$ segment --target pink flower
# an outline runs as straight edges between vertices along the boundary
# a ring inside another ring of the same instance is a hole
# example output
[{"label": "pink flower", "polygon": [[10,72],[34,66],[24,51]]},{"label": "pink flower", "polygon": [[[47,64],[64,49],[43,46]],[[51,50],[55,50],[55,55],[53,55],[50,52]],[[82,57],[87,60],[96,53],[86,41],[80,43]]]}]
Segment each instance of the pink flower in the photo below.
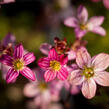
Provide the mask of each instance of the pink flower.
[{"label": "pink flower", "polygon": [[6,65],[10,66],[10,68],[7,73],[6,76],[6,82],[9,83],[13,82],[19,75],[19,73],[20,73],[27,78],[31,80],[35,80],[35,76],[34,74],[29,67],[26,66],[35,60],[35,57],[33,53],[28,53],[24,55],[24,49],[22,45],[23,44],[19,44],[15,47],[13,56],[5,55],[3,56],[2,63]]},{"label": "pink flower", "polygon": [[103,16],[95,16],[91,17],[88,21],[88,14],[87,10],[84,6],[80,5],[77,11],[77,17],[68,17],[64,22],[64,23],[66,26],[75,28],[74,31],[77,38],[82,38],[86,33],[90,31],[91,32],[92,32],[102,35],[100,36],[105,36],[106,32],[105,32],[104,28],[101,27],[102,22],[103,24],[104,18]]},{"label": "pink flower", "polygon": [[66,58],[64,58],[64,55],[59,55],[61,56],[58,55],[54,48],[52,48],[49,52],[48,57],[39,59],[38,64],[42,69],[46,70],[44,76],[46,82],[48,82],[56,78],[56,75],[58,79],[62,80],[66,80],[68,75],[68,71],[67,70],[64,66],[66,65],[68,60],[66,56]]},{"label": "pink flower", "polygon": [[[108,9],[109,11],[109,0],[102,0],[104,5],[106,9]],[[100,0],[92,0],[93,2],[97,2],[102,1]]]},{"label": "pink flower", "polygon": [[42,109],[49,109],[47,108],[50,103],[59,101],[60,99],[60,95],[59,97],[62,87],[62,82],[55,80],[53,81],[48,84],[43,81],[35,82],[31,82],[26,84],[24,88],[24,95],[28,97],[34,97],[34,102],[36,106],[36,107],[40,107]]},{"label": "pink flower", "polygon": [[102,86],[109,86],[109,73],[105,71],[104,71],[109,65],[109,55],[104,53],[101,53],[91,58],[89,53],[88,53],[86,49],[79,49],[77,53],[76,62],[79,68],[75,70],[72,71],[70,76],[69,79],[70,83],[76,85],[82,85],[82,86],[81,90],[84,96],[89,99],[95,96],[96,90],[96,83]]},{"label": "pink flower", "polygon": [[0,1],[0,4],[9,3],[15,2],[15,0],[2,0],[4,1]]}]

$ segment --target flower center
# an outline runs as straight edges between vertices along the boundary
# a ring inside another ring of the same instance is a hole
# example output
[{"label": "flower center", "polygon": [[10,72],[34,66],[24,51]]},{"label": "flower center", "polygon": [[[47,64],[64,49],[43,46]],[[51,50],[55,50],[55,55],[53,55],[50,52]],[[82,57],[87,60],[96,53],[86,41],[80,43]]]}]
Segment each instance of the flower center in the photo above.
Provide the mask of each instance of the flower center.
[{"label": "flower center", "polygon": [[39,86],[40,91],[43,91],[47,89],[47,84],[43,82],[39,82],[38,88]]},{"label": "flower center", "polygon": [[80,29],[82,30],[86,30],[87,28],[88,27],[84,24],[80,24]]},{"label": "flower center", "polygon": [[22,60],[18,59],[14,61],[13,64],[15,70],[22,70],[24,66],[24,62]]},{"label": "flower center", "polygon": [[51,61],[50,62],[50,66],[53,70],[58,71],[60,70],[61,66],[60,62],[59,62],[55,60]]},{"label": "flower center", "polygon": [[93,77],[94,75],[94,73],[93,68],[87,67],[85,66],[83,70],[83,75],[87,78]]}]

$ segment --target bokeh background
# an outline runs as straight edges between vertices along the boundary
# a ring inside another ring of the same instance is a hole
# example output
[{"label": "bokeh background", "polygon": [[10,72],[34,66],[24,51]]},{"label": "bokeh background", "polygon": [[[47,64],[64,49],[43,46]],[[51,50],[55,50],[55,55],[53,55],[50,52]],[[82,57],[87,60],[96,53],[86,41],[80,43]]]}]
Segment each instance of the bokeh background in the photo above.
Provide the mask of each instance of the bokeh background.
[{"label": "bokeh background", "polygon": [[[40,51],[39,50],[40,44],[44,43],[42,42],[47,42],[52,44],[53,42],[54,37],[60,37],[61,39],[66,38],[69,44],[73,43],[75,39],[73,28],[69,28],[64,25],[63,22],[66,17],[71,16],[75,14],[75,9],[81,4],[83,4],[87,8],[89,13],[89,17],[93,16],[97,16],[101,15],[105,16],[105,20],[103,24],[103,26],[106,30],[107,33],[105,37],[100,36],[93,33],[88,33],[83,39],[87,40],[88,41],[87,48],[89,52],[90,52],[92,56],[101,52],[109,53],[109,10],[107,10],[104,6],[102,2],[95,3],[90,0],[16,0],[16,2],[14,3],[5,4],[1,5],[0,12],[0,40],[2,40],[9,32],[13,34],[16,38],[17,43],[22,43],[27,50],[34,52],[36,57],[36,61],[32,64],[31,67],[36,66],[37,68],[37,62],[36,62],[41,56],[42,55]],[[0,109],[33,109],[26,106],[29,99],[24,96],[22,91],[24,86],[28,81],[28,80],[21,76],[18,79],[15,84],[9,84],[7,85],[5,81],[2,79],[2,75],[0,72]],[[79,108],[88,109],[109,109],[109,87],[102,87],[98,86],[97,94],[96,95],[93,99],[89,100],[83,97],[81,93],[77,95],[72,95],[68,101],[67,99],[65,103],[64,103],[60,101],[63,105],[65,109],[81,109]]]}]

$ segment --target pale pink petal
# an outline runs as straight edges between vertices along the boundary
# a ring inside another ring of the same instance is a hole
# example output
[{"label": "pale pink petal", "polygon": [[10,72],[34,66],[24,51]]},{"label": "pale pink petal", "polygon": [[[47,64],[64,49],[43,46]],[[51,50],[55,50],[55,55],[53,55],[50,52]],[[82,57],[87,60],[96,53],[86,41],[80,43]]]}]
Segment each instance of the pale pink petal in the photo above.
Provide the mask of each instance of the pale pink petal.
[{"label": "pale pink petal", "polygon": [[4,1],[0,1],[0,4],[8,3],[15,2],[15,0],[2,0]]},{"label": "pale pink petal", "polygon": [[58,58],[61,58],[59,59],[61,63],[61,65],[63,65],[67,64],[68,60],[68,57],[64,55],[62,55]]},{"label": "pale pink petal", "polygon": [[48,57],[51,59],[57,59],[58,57],[58,55],[55,49],[53,47],[49,52]]},{"label": "pale pink petal", "polygon": [[73,94],[74,95],[79,93],[80,92],[80,88],[78,86],[72,85],[71,88],[71,92],[70,90],[71,94]]},{"label": "pale pink petal", "polygon": [[75,28],[74,33],[75,31],[76,38],[82,38],[84,35],[85,37],[85,35],[87,32],[87,30],[82,30],[79,28]]},{"label": "pale pink petal", "polygon": [[109,73],[105,71],[101,71],[103,72],[96,72],[94,79],[99,85],[104,86],[109,86]]},{"label": "pale pink petal", "polygon": [[102,24],[104,20],[104,16],[94,16],[90,18],[88,22],[90,25],[91,23],[93,27],[97,27],[101,25]]},{"label": "pale pink petal", "polygon": [[40,46],[40,50],[43,54],[48,55],[49,52],[52,47],[53,46],[47,43],[44,43]]},{"label": "pale pink petal", "polygon": [[76,58],[76,52],[72,50],[71,49],[68,53],[67,51],[68,56],[68,60],[72,60]]},{"label": "pale pink petal", "polygon": [[77,16],[81,23],[86,23],[88,19],[88,12],[86,8],[84,6],[80,5],[77,11]]},{"label": "pale pink petal", "polygon": [[40,58],[38,61],[38,65],[43,69],[48,69],[50,66],[50,59],[48,58]]},{"label": "pale pink petal", "polygon": [[104,53],[101,53],[99,54],[93,58],[92,59],[92,65],[94,66],[94,70],[97,71],[102,71],[106,69],[109,65],[109,55]]},{"label": "pale pink petal", "polygon": [[22,58],[24,51],[23,45],[22,44],[18,44],[15,48],[14,53],[14,58]]},{"label": "pale pink petal", "polygon": [[26,67],[21,71],[20,72],[21,74],[27,78],[33,81],[37,80],[36,79],[34,72],[30,69],[30,68]]},{"label": "pale pink petal", "polygon": [[12,68],[10,68],[7,73],[6,78],[6,82],[9,83],[13,82],[18,76],[19,74],[20,73],[16,71]]},{"label": "pale pink petal", "polygon": [[90,99],[94,97],[96,93],[96,84],[94,80],[93,79],[89,79],[85,81],[84,81],[82,85],[82,93],[86,98]]},{"label": "pale pink petal", "polygon": [[85,66],[83,65],[88,65],[90,63],[91,59],[91,57],[87,50],[84,48],[82,48],[77,51],[76,62],[79,67],[82,68]]},{"label": "pale pink petal", "polygon": [[66,68],[62,67],[60,71],[58,71],[57,78],[61,80],[66,80],[68,76],[68,72]]},{"label": "pale pink petal", "polygon": [[99,26],[100,27],[94,27],[92,31],[91,29],[91,31],[102,36],[105,36],[106,34],[106,33],[105,29]]},{"label": "pale pink petal", "polygon": [[30,82],[32,83],[27,83],[24,87],[24,88],[23,92],[25,96],[30,97],[34,97],[40,93],[40,91],[38,87],[37,88],[38,83],[34,82],[36,83],[34,83]]},{"label": "pale pink petal", "polygon": [[24,55],[23,58],[23,59],[25,63],[25,65],[27,65],[31,63],[35,60],[35,57],[33,53],[28,53]]},{"label": "pale pink petal", "polygon": [[73,85],[81,85],[84,80],[84,78],[81,74],[81,71],[79,70],[73,70],[70,75],[69,74],[68,81]]},{"label": "pale pink petal", "polygon": [[56,78],[57,73],[53,71],[49,70],[47,70],[44,75],[45,81],[48,82]]},{"label": "pale pink petal", "polygon": [[69,27],[77,27],[78,25],[78,20],[74,17],[70,17],[64,20],[64,24]]},{"label": "pale pink petal", "polygon": [[103,0],[103,3],[107,10],[108,9],[109,11],[109,0]]}]

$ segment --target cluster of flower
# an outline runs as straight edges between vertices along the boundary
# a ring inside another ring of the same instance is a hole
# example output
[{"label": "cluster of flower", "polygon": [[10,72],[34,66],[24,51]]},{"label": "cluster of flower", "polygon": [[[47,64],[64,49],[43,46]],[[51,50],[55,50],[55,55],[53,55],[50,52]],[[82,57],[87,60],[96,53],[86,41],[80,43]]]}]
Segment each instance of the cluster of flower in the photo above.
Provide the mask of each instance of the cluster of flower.
[{"label": "cluster of flower", "polygon": [[[3,76],[6,80],[7,83],[12,83],[16,81],[17,77],[21,74],[27,78],[36,82],[31,82],[27,84],[24,88],[24,94],[29,97],[35,97],[34,102],[39,106],[43,106],[42,108],[44,107],[52,101],[58,101],[60,98],[60,93],[62,89],[63,88],[64,88],[72,94],[76,94],[81,90],[83,95],[87,98],[90,99],[94,97],[96,93],[96,89],[97,87],[96,83],[102,86],[109,86],[109,74],[106,70],[109,66],[109,54],[103,53],[101,53],[95,56],[91,57],[86,48],[86,46],[87,42],[81,39],[88,31],[94,32],[103,36],[105,36],[106,32],[105,31],[101,26],[104,20],[104,16],[98,16],[100,17],[95,16],[87,20],[88,18],[88,14],[87,10],[84,6],[80,6],[77,10],[77,16],[67,18],[64,22],[65,25],[70,27],[74,27],[75,34],[76,38],[75,42],[70,46],[68,46],[66,39],[62,40],[56,37],[54,40],[54,45],[51,45],[47,43],[45,43],[40,46],[40,51],[47,57],[41,58],[38,61],[38,65],[39,67],[33,70],[26,66],[28,65],[34,61],[35,61],[35,57],[33,53],[30,53],[24,49],[22,44],[19,44],[15,46],[15,37],[10,34],[7,35],[3,41],[1,41],[1,46],[0,50],[1,52],[0,59],[1,65],[1,69],[3,72]],[[34,71],[37,72],[35,76]]]}]

